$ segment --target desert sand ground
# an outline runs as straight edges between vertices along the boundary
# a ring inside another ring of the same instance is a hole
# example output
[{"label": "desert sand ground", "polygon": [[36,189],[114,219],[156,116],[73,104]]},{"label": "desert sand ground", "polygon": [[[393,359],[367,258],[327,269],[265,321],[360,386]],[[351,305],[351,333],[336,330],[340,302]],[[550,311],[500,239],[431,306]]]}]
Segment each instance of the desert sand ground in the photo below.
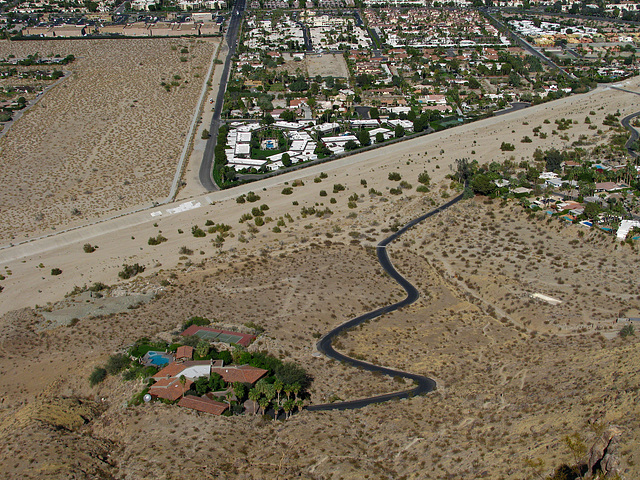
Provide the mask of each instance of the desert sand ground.
[{"label": "desert sand ground", "polygon": [[[475,243],[456,242],[465,226],[459,222],[444,233],[438,224],[466,214],[486,217],[497,208],[474,199],[458,206],[449,217],[438,217],[416,228],[414,237],[390,247],[393,262],[419,289],[423,298],[416,304],[352,331],[337,342],[338,348],[359,358],[432,376],[438,380],[437,393],[349,412],[303,413],[282,424],[251,417],[217,418],[159,404],[125,409],[124,403],[140,385],[110,378],[98,387],[89,389],[86,379],[93,367],[140,336],[165,336],[192,314],[207,315],[237,329],[250,320],[267,329],[252,347],[301,363],[314,377],[310,402],[325,402],[330,398],[350,399],[407,387],[385,377],[377,377],[313,356],[315,335],[357,314],[400,298],[402,292],[382,273],[371,250],[362,247],[389,224],[373,225],[363,207],[355,209],[367,222],[347,227],[363,235],[357,243],[336,242],[335,217],[316,221],[306,241],[278,249],[226,254],[179,272],[164,271],[139,283],[159,289],[162,279],[170,282],[156,299],[124,313],[82,319],[72,326],[41,330],[44,319],[27,308],[2,317],[0,369],[3,373],[3,399],[0,429],[7,440],[1,457],[9,475],[30,478],[64,478],[71,470],[88,472],[79,478],[180,478],[197,473],[212,478],[436,478],[535,478],[524,461],[542,458],[545,472],[573,459],[561,438],[577,432],[589,444],[606,424],[619,424],[625,429],[620,452],[627,478],[637,478],[638,430],[637,392],[640,387],[635,357],[638,341],[606,340],[597,332],[578,333],[579,320],[571,334],[554,335],[515,325],[495,314],[503,298],[474,287],[468,290],[444,270],[430,247],[439,248],[433,232],[460,248],[475,248]],[[547,238],[545,248],[553,251],[565,245],[572,232],[544,222],[531,226]],[[414,213],[437,195],[397,203],[396,214]],[[616,256],[615,245],[586,242],[581,252]],[[517,233],[530,225],[522,215],[504,228]],[[602,308],[601,298],[583,294],[584,309]],[[513,273],[502,277],[500,285],[522,288]],[[513,216],[509,205],[495,214],[498,221]],[[607,276],[599,276],[592,287],[603,289],[608,283]],[[545,307],[533,305],[531,316],[545,315]],[[490,274],[500,266],[483,265],[483,273]],[[482,245],[497,249],[491,236]],[[639,304],[622,296],[617,302]],[[513,295],[524,306],[529,300]]]},{"label": "desert sand ground", "polygon": [[329,75],[341,78],[349,78],[349,71],[343,56],[334,54],[321,54],[317,55],[307,55],[305,58],[306,66],[309,77],[313,77],[320,75],[324,77]]},{"label": "desert sand ground", "polygon": [[[6,242],[17,237],[51,231],[62,226],[82,224],[91,218],[164,198],[168,193],[177,162],[211,58],[219,39],[130,39],[126,40],[64,40],[33,42],[0,42],[0,56],[11,54],[21,57],[38,52],[42,55],[75,55],[77,60],[66,67],[73,75],[45,95],[41,101],[13,126],[11,130],[0,142],[0,150],[6,182],[0,195],[0,238]],[[178,84],[167,93],[161,82]],[[72,215],[73,208],[80,214]]]},{"label": "desert sand ground", "polygon": [[[191,201],[202,204],[200,208],[172,215],[166,213],[168,205],[37,241],[0,250],[0,266],[12,273],[0,284],[6,287],[0,306],[0,313],[15,309],[54,302],[75,287],[99,281],[108,284],[116,283],[121,264],[138,262],[145,265],[148,273],[175,267],[178,262],[177,250],[185,244],[202,255],[204,259],[220,250],[211,245],[211,236],[199,239],[193,238],[190,233],[192,225],[203,227],[207,219],[232,225],[235,238],[226,240],[223,250],[235,249],[241,252],[253,247],[269,248],[308,237],[311,232],[303,226],[316,223],[314,218],[303,219],[301,228],[284,229],[279,235],[270,231],[274,224],[267,224],[254,234],[238,223],[240,216],[263,203],[269,205],[268,216],[276,219],[288,213],[299,217],[300,207],[323,203],[333,211],[337,222],[345,231],[344,216],[349,213],[345,200],[353,193],[366,194],[369,188],[392,187],[386,179],[391,168],[400,172],[404,178],[415,186],[417,175],[426,169],[435,182],[441,182],[454,168],[455,159],[466,157],[487,163],[513,157],[518,161],[531,158],[535,148],[568,147],[582,135],[595,142],[606,138],[607,127],[602,127],[604,132],[601,136],[582,121],[589,111],[597,111],[591,122],[601,126],[606,113],[620,111],[623,115],[636,111],[635,95],[611,89],[601,89],[590,94],[572,97],[423,137],[229,190],[195,197]],[[369,199],[365,204],[380,223],[385,223],[395,214],[396,204],[401,199],[376,205]],[[567,131],[568,141],[551,134],[554,118],[574,118],[580,122]],[[258,192],[262,199],[254,204],[237,204],[234,199],[241,194],[252,190]],[[294,179],[302,179],[305,184],[303,188],[296,187],[290,196],[280,194],[286,182],[292,183]],[[158,246],[147,246],[147,240],[161,232],[169,241]],[[498,147],[504,140],[517,146],[514,152],[502,152]],[[85,242],[101,247],[93,254],[85,254],[81,248]],[[532,129],[539,125],[549,136],[545,139],[533,136]],[[345,184],[346,190],[337,194],[331,194],[335,183]],[[322,171],[330,176],[320,184],[312,181]],[[50,268],[62,268],[63,274],[54,278],[49,275]],[[628,82],[627,88],[638,89],[638,79]],[[238,233],[243,231],[249,242],[241,244]],[[533,143],[519,143],[526,134],[532,138]],[[368,180],[368,188],[360,186],[360,179]],[[328,203],[331,195],[339,201],[335,205]],[[151,217],[153,211],[164,212],[162,216]],[[319,197],[321,190],[327,190],[328,197]],[[298,201],[299,207],[293,207],[292,201]],[[542,123],[548,118],[551,124]]]},{"label": "desert sand ground", "polygon": [[[1,312],[0,328],[0,370],[3,376],[2,430],[7,445],[0,454],[10,476],[63,478],[75,470],[83,478],[182,478],[196,474],[208,478],[534,478],[537,474],[525,465],[526,459],[543,459],[542,474],[574,458],[561,442],[564,436],[578,432],[588,445],[607,424],[620,424],[624,430],[620,453],[626,478],[638,478],[638,340],[605,339],[617,314],[639,311],[638,289],[630,275],[638,252],[600,235],[539,218],[531,220],[515,204],[469,200],[419,226],[389,248],[395,266],[421,290],[419,303],[359,328],[339,340],[339,349],[377,363],[431,376],[438,381],[437,393],[348,412],[302,413],[282,425],[254,417],[215,418],[157,404],[129,409],[123,405],[137,387],[113,377],[92,390],[86,380],[93,367],[140,336],[167,335],[192,314],[205,315],[239,328],[250,320],[266,328],[254,347],[303,364],[314,376],[310,402],[323,402],[332,397],[351,399],[398,388],[391,379],[372,376],[313,355],[316,336],[351,317],[403,296],[379,268],[371,247],[388,235],[391,225],[401,224],[456,194],[444,178],[456,158],[473,157],[483,163],[510,157],[529,159],[536,146],[564,148],[583,134],[596,141],[603,138],[582,122],[588,112],[598,126],[609,112],[632,113],[636,96],[613,90],[602,90],[407,142],[235,189],[194,198],[203,205],[185,213],[152,217],[149,211],[0,251],[4,273]],[[98,281],[111,284],[118,293],[158,292],[156,298],[122,313],[86,317],[71,325],[53,328],[41,314],[94,300],[79,296],[55,303],[73,287]],[[436,183],[430,194],[390,195],[389,172],[397,172],[415,188],[417,175],[427,169]],[[231,234],[220,247],[212,244],[213,235],[195,239],[190,232],[194,224],[204,228],[207,219],[232,225]],[[240,216],[265,203],[272,221],[259,228],[238,222]],[[146,264],[147,271],[130,283],[116,280],[122,262]],[[555,117],[578,119],[565,141],[550,132]],[[236,204],[235,197],[252,189],[262,198],[254,203]],[[530,298],[540,292],[563,301],[555,308]],[[305,217],[300,209],[313,207],[333,212]],[[149,247],[147,239],[161,232],[169,241]],[[530,132],[539,124],[550,134],[544,141]],[[283,186],[303,179],[290,196],[281,194]],[[500,152],[502,140],[516,144],[516,152]],[[93,254],[81,251],[85,242],[100,246]],[[357,208],[348,208],[347,198],[357,193]],[[178,254],[181,245],[193,250],[192,255]],[[54,266],[64,271],[55,278],[48,273]],[[346,190],[333,194],[333,184],[343,184]],[[533,144],[519,143],[524,134],[532,137]],[[313,182],[322,171],[329,177]],[[272,232],[279,219],[281,233]],[[638,90],[637,79],[627,87]],[[368,195],[371,187],[382,195]]]},{"label": "desert sand ground", "polygon": [[297,60],[290,54],[284,54],[285,63],[277,68],[278,71],[285,71],[291,75],[295,75],[298,69],[306,73],[309,77],[314,78],[317,74],[324,77],[329,76],[346,79],[349,78],[349,70],[343,55],[327,53],[325,54],[319,54],[305,55],[304,60]]}]

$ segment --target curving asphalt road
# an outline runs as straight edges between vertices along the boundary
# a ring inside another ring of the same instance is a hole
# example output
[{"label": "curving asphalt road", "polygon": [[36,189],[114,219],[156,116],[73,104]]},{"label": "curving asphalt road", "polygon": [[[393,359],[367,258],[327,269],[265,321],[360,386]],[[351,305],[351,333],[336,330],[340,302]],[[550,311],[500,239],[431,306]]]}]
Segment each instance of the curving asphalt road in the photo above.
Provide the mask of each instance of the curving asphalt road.
[{"label": "curving asphalt road", "polygon": [[436,388],[436,383],[433,379],[420,375],[380,366],[352,358],[336,351],[332,345],[333,340],[342,333],[365,322],[402,308],[415,302],[420,296],[418,290],[394,268],[388,256],[386,247],[415,225],[455,204],[461,200],[463,196],[462,194],[443,205],[409,222],[395,233],[381,241],[376,248],[378,260],[383,269],[406,291],[407,297],[401,301],[372,311],[352,319],[332,330],[319,340],[317,347],[320,352],[330,358],[367,371],[376,372],[393,377],[397,376],[414,381],[415,387],[411,389],[352,401],[339,402],[309,406],[306,410],[313,411],[344,410],[361,408],[373,404],[385,402],[390,400],[407,398],[431,392]]},{"label": "curving asphalt road", "polygon": [[219,188],[213,179],[213,171],[214,153],[219,129],[221,122],[221,115],[232,59],[235,54],[239,29],[241,24],[246,0],[236,0],[235,4],[230,16],[229,25],[227,30],[226,39],[228,51],[226,57],[214,108],[214,112],[209,130],[210,136],[206,144],[202,162],[199,171],[199,175],[200,183],[206,191],[217,191]]},{"label": "curving asphalt road", "polygon": [[635,142],[640,138],[639,132],[632,126],[631,127],[630,121],[634,118],[640,116],[640,111],[635,113],[627,116],[621,120],[622,126],[630,132],[630,136],[625,145],[628,152],[632,157],[637,158],[639,156],[637,152],[631,149],[631,145]]},{"label": "curving asphalt road", "polygon": [[[630,155],[635,158],[639,158],[639,154],[635,151],[631,149],[631,145],[639,139],[640,137],[639,133],[630,123],[633,118],[640,116],[640,111],[625,117],[620,121],[623,127],[630,132],[630,136],[626,143],[625,142],[625,147]],[[640,93],[622,88],[613,86],[610,88],[617,90],[638,95],[640,95]]]}]

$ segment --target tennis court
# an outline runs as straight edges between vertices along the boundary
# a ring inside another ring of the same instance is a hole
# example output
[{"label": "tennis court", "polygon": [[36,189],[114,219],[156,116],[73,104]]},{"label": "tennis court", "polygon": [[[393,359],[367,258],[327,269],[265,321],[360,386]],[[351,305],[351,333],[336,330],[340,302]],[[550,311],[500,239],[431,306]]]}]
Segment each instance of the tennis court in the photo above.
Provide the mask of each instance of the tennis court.
[{"label": "tennis court", "polygon": [[217,341],[215,342],[234,343],[239,343],[244,337],[239,335],[234,335],[221,332],[217,332],[205,330],[199,330],[194,334],[205,340],[212,342]]}]

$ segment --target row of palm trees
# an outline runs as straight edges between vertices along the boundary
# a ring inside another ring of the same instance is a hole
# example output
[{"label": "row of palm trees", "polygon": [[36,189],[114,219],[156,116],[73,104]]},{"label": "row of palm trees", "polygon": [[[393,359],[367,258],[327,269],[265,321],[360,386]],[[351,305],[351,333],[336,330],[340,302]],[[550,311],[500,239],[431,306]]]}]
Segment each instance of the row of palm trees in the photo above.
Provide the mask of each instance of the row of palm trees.
[{"label": "row of palm trees", "polygon": [[[299,413],[304,405],[304,400],[301,398],[302,388],[299,383],[285,384],[277,378],[273,384],[268,383],[265,379],[261,379],[250,390],[248,394],[249,399],[253,402],[254,409],[254,415],[257,414],[258,405],[263,416],[270,406],[274,411],[274,420],[277,419],[281,411],[284,411],[287,420],[297,407]],[[287,397],[285,398],[282,393]]]}]

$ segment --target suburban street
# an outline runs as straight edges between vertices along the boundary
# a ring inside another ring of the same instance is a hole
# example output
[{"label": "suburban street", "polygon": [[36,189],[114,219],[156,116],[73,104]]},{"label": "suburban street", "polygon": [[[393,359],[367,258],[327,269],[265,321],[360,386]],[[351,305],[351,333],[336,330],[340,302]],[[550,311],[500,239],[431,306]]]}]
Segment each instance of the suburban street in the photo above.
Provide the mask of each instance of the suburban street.
[{"label": "suburban street", "polygon": [[230,17],[227,32],[225,37],[226,41],[226,46],[223,42],[221,53],[225,57],[222,75],[215,103],[214,112],[209,130],[210,136],[207,142],[201,165],[199,171],[200,182],[206,191],[215,191],[219,189],[214,180],[212,175],[214,160],[214,153],[221,120],[221,115],[223,106],[227,83],[229,76],[232,59],[236,49],[239,29],[242,22],[242,17],[245,6],[245,0],[237,0]]}]

